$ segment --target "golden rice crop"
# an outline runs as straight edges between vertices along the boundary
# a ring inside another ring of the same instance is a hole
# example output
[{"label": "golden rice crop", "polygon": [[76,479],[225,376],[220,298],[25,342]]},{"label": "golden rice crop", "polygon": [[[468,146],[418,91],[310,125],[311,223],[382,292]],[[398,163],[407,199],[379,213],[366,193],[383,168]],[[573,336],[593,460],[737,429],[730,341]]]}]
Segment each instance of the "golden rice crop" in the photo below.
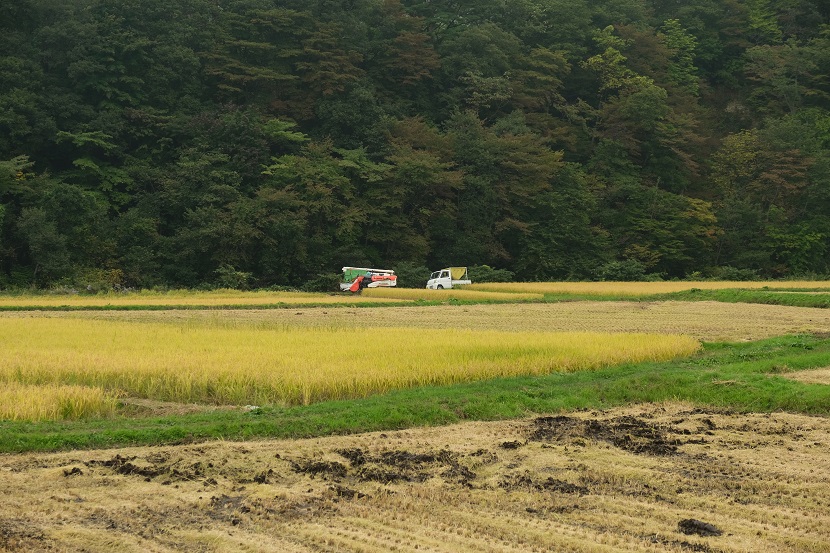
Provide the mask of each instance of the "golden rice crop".
[{"label": "golden rice crop", "polygon": [[146,291],[131,293],[115,293],[86,296],[82,295],[28,295],[0,296],[0,306],[22,307],[26,306],[39,307],[59,307],[63,306],[84,307],[125,306],[201,306],[216,307],[240,305],[313,304],[352,304],[374,302],[397,301],[393,299],[363,297],[359,295],[343,293],[268,292],[264,291],[246,292],[231,290],[221,290],[200,292],[180,290],[168,292],[156,292]]},{"label": "golden rice crop", "polygon": [[77,385],[64,385],[56,384],[32,385],[0,380],[0,420],[54,420],[77,419],[89,417],[105,417],[114,413],[117,405],[117,399],[115,394],[105,392],[102,388]]},{"label": "golden rice crop", "polygon": [[435,290],[422,288],[418,289],[398,288],[375,288],[373,289],[365,289],[362,293],[363,298],[375,298],[409,300],[443,301],[452,299],[457,300],[486,301],[486,300],[501,301],[532,300],[539,300],[543,298],[543,293],[522,293],[474,290],[464,288]]},{"label": "golden rice crop", "polygon": [[513,293],[561,294],[606,295],[637,296],[685,291],[693,288],[704,289],[748,289],[777,288],[830,289],[830,281],[667,281],[663,282],[541,282],[519,283],[481,283],[472,285],[467,288],[473,290]]},{"label": "golden rice crop", "polygon": [[699,344],[689,337],[642,334],[562,333],[395,328],[303,328],[295,327],[261,328],[215,325],[144,323],[34,317],[23,319],[0,319],[0,380],[32,385],[85,385],[155,400],[223,404],[304,404],[329,399],[352,398],[403,387],[444,384],[514,375],[593,369],[622,362],[665,359],[692,354]]}]

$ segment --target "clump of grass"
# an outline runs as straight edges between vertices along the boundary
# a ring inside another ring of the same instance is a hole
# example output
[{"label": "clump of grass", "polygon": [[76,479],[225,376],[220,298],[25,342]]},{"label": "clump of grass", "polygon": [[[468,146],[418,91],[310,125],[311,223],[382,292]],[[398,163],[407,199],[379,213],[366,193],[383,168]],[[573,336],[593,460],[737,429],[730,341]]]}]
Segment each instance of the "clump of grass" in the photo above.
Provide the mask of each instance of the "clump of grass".
[{"label": "clump of grass", "polygon": [[118,401],[117,394],[107,392],[100,388],[78,385],[47,384],[43,385],[32,385],[6,381],[0,388],[0,420],[20,420],[29,421],[52,420],[74,420],[93,417],[97,418],[108,417],[115,413]]},{"label": "clump of grass", "polygon": [[669,359],[692,354],[700,346],[696,340],[682,336],[640,334],[562,333],[395,328],[254,328],[238,326],[119,322],[78,319],[29,318],[25,319],[0,319],[0,379],[31,385],[80,385],[125,391],[128,395],[164,401],[222,404],[307,404],[324,400],[356,398],[400,388],[448,384],[500,377],[596,369],[625,362]]}]

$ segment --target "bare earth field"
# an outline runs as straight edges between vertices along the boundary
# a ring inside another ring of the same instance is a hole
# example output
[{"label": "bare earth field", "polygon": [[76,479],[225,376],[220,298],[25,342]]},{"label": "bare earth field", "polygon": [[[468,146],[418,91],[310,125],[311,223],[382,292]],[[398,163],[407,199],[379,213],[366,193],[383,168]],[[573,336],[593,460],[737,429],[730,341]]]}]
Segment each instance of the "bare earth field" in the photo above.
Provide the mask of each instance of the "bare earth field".
[{"label": "bare earth field", "polygon": [[416,307],[271,309],[266,310],[151,311],[53,312],[0,312],[0,317],[63,317],[142,321],[204,321],[208,323],[307,326],[402,327],[546,331],[634,332],[685,334],[704,341],[747,341],[803,332],[830,333],[830,312],[826,309],[741,303],[701,302],[635,302],[579,301],[541,304],[451,305]]},{"label": "bare earth field", "polygon": [[499,422],[294,441],[265,441],[0,456],[0,551],[192,551],[379,552],[398,551],[487,552],[612,551],[785,552],[825,552],[830,541],[830,419],[788,414],[742,415],[699,410],[684,404],[665,404]]}]

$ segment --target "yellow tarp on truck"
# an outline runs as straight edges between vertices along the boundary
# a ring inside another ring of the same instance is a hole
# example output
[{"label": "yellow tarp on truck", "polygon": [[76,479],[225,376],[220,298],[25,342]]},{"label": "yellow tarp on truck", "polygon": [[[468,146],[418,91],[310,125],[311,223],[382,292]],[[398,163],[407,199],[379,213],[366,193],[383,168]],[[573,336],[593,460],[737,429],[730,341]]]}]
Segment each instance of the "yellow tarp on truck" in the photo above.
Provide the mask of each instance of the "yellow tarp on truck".
[{"label": "yellow tarp on truck", "polygon": [[467,267],[451,267],[449,268],[452,280],[461,280],[466,279]]}]

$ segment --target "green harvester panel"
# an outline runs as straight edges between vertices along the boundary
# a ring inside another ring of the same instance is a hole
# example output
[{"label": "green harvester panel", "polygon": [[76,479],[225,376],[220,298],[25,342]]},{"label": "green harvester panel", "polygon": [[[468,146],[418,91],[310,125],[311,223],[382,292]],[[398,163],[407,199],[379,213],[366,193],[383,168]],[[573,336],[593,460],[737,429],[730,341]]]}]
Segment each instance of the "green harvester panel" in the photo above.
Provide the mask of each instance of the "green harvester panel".
[{"label": "green harvester panel", "polygon": [[348,269],[344,271],[343,278],[343,282],[352,282],[359,276],[365,275],[366,271],[364,270],[352,269]]}]

